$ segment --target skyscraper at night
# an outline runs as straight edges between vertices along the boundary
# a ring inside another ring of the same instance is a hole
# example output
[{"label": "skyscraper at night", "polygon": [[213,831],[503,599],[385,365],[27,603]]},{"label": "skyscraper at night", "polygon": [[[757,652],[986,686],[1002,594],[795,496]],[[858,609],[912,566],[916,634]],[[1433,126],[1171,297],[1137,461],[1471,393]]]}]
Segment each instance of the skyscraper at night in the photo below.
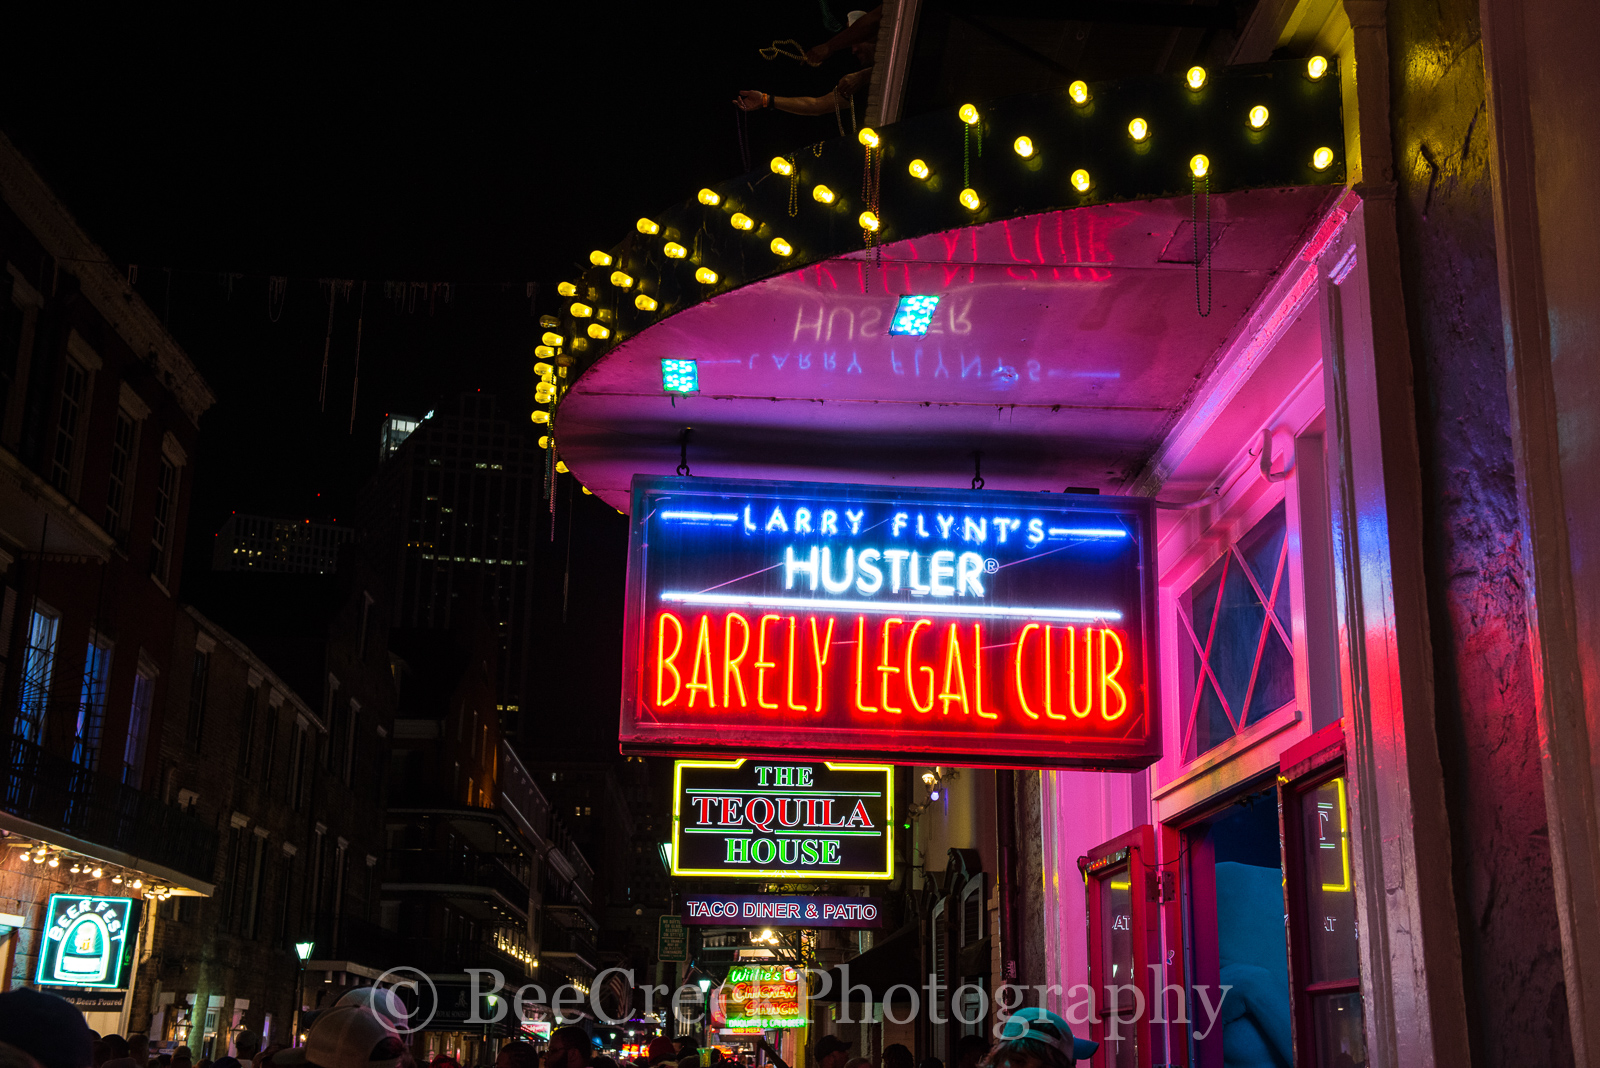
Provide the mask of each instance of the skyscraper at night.
[{"label": "skyscraper at night", "polygon": [[544,455],[533,436],[503,416],[493,395],[475,392],[459,395],[453,408],[426,416],[387,457],[361,496],[358,519],[385,568],[397,609],[396,626],[445,630],[465,611],[479,610],[492,620],[499,636],[498,698],[502,728],[510,739],[519,735],[530,686],[530,651],[534,642],[536,574],[533,559],[540,508]]}]

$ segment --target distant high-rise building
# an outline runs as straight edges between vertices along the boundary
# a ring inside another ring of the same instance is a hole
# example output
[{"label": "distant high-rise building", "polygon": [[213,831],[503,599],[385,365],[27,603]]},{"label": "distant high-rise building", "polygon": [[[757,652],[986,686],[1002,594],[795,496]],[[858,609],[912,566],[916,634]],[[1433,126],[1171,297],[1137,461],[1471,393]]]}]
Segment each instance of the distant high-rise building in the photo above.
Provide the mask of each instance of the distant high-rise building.
[{"label": "distant high-rise building", "polygon": [[212,570],[310,574],[332,574],[336,569],[339,546],[357,539],[358,531],[355,526],[234,513],[222,526],[214,537]]},{"label": "distant high-rise building", "polygon": [[422,422],[433,415],[431,411],[420,420],[410,416],[392,413],[385,416],[381,426],[379,459],[381,463],[396,451],[399,447]]},{"label": "distant high-rise building", "polygon": [[535,634],[535,571],[532,557],[538,517],[542,507],[543,454],[534,436],[499,414],[493,394],[461,394],[453,412],[430,413],[395,447],[361,495],[359,524],[386,568],[397,601],[398,627],[446,630],[472,604],[493,619],[500,645],[497,688],[503,729],[509,738],[517,738],[532,685],[530,671]]}]

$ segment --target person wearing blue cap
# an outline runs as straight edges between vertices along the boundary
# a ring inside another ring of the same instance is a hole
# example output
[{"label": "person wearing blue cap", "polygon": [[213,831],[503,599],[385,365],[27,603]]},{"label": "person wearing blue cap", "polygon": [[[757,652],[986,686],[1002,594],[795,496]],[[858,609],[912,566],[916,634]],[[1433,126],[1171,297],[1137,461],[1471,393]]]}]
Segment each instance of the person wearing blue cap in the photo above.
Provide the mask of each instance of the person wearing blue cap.
[{"label": "person wearing blue cap", "polygon": [[1075,1038],[1068,1023],[1059,1015],[1043,1008],[1022,1008],[1006,1020],[998,1042],[986,1061],[986,1068],[1072,1068],[1080,1061],[1086,1061],[1097,1051],[1099,1044],[1090,1040]]}]

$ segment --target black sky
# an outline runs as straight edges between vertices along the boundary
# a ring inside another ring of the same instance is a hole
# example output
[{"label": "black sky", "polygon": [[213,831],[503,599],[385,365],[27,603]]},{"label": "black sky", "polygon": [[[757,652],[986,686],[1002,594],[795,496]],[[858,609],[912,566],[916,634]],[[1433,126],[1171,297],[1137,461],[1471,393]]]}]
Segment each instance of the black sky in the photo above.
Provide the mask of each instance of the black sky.
[{"label": "black sky", "polygon": [[[777,37],[819,42],[847,6],[835,0],[766,0],[758,4],[574,5],[542,4],[383,9],[341,5],[184,9],[190,16],[66,5],[9,14],[0,42],[0,127],[34,162],[88,232],[118,265],[139,264],[138,287],[195,360],[219,399],[203,419],[190,545],[202,546],[230,510],[347,517],[354,492],[377,464],[377,424],[387,410],[421,413],[464,389],[498,390],[515,413],[531,408],[531,354],[539,312],[554,310],[554,286],[593,248],[615,244],[639,216],[743,170],[731,97],[740,86],[820,93],[849,68],[847,58],[819,70],[760,59],[756,50]],[[350,417],[359,280],[347,301],[336,300],[326,401],[319,398],[328,301],[318,279],[367,279],[359,396],[353,435]],[[833,122],[763,113],[751,119],[752,160],[833,134]],[[406,306],[385,299],[384,282],[452,283]],[[289,277],[281,309],[270,306],[268,276]],[[537,309],[526,299],[528,282],[541,283]]]}]

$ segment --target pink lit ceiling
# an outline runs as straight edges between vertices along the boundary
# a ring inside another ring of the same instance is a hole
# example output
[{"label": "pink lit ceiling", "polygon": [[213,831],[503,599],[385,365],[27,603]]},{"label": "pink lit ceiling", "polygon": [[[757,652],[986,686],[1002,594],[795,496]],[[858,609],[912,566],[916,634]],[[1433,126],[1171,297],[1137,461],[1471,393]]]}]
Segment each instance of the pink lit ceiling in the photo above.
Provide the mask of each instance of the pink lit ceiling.
[{"label": "pink lit ceiling", "polygon": [[[556,435],[561,455],[578,478],[611,505],[626,511],[633,474],[671,474],[679,464],[679,431],[693,427],[688,459],[695,475],[964,487],[972,477],[976,450],[989,488],[1058,491],[1071,485],[1117,491],[1141,471],[1239,324],[1341,190],[1308,188],[1232,193],[1211,198],[1211,315],[1198,312],[1189,198],[1090,207],[1005,221],[900,242],[744,287],[659,322],[615,348],[582,374],[558,409]],[[886,333],[899,294],[937,294],[942,298],[931,330],[923,339]],[[700,394],[673,399],[661,392],[661,359],[698,360]]]}]

